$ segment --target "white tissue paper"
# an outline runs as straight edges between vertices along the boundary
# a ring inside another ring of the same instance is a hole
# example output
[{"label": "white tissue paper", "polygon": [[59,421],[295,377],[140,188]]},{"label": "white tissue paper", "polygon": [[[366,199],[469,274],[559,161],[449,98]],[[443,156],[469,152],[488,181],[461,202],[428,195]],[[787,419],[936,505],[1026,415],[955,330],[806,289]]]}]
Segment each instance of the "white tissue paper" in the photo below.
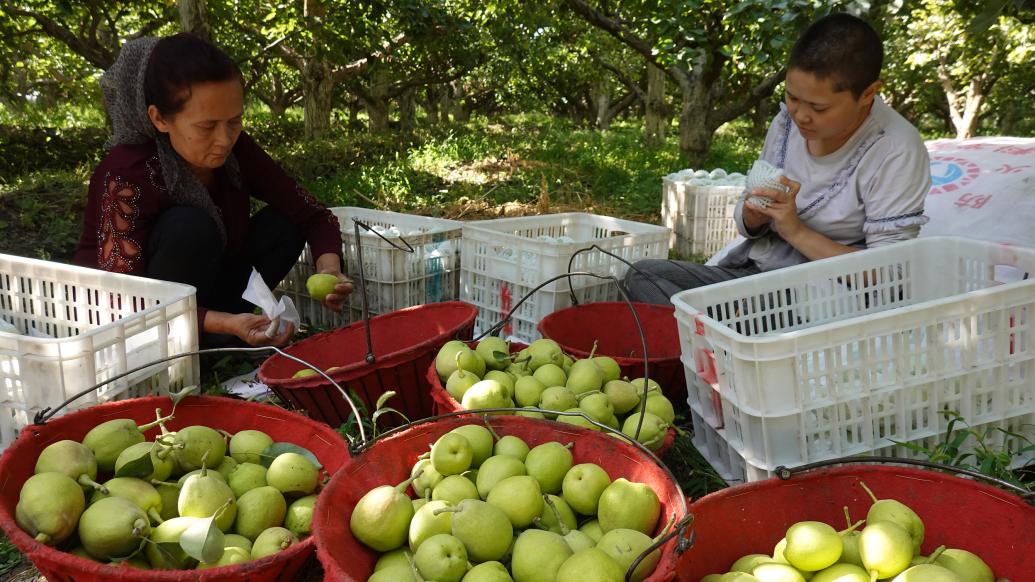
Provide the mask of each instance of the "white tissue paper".
[{"label": "white tissue paper", "polygon": [[277,300],[258,272],[253,268],[246,288],[243,294],[242,298],[261,308],[264,315],[272,319],[278,316],[280,317],[277,333],[284,333],[289,323],[295,323],[296,330],[301,319],[292,300],[286,295]]}]

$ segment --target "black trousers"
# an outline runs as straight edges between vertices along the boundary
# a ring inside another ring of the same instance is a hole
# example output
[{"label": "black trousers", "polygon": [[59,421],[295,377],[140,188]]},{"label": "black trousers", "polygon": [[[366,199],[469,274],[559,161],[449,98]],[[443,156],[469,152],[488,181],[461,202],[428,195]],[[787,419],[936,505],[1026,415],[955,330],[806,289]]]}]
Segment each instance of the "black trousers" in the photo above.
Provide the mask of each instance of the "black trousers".
[{"label": "black trousers", "polygon": [[[198,304],[207,309],[232,313],[252,312],[256,307],[242,298],[253,265],[271,290],[277,286],[295,264],[305,245],[305,239],[300,229],[277,210],[267,206],[251,217],[244,245],[238,252],[219,251],[222,246],[216,225],[206,211],[193,207],[180,206],[170,208],[161,214],[150,236],[146,250],[147,277],[187,284],[196,287]],[[201,332],[201,347],[240,345],[234,336]]]}]

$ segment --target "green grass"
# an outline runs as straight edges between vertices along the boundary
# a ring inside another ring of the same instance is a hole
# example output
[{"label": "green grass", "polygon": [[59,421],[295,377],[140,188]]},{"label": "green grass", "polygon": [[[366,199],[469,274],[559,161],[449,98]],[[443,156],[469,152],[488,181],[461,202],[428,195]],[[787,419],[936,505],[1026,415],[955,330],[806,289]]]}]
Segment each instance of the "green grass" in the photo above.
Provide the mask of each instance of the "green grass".
[{"label": "green grass", "polygon": [[7,538],[0,532],[0,577],[5,577],[23,564],[24,558]]}]

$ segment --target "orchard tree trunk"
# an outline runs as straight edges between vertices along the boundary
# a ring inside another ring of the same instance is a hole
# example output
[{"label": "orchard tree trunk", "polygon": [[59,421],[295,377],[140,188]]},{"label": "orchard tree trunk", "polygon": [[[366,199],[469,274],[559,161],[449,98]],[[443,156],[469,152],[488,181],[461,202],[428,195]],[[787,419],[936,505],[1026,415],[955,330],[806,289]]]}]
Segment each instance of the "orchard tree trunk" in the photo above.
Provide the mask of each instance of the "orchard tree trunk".
[{"label": "orchard tree trunk", "polygon": [[762,99],[756,106],[753,112],[752,119],[752,127],[751,134],[757,137],[763,137],[766,135],[773,113],[772,101],[768,99]]},{"label": "orchard tree trunk", "polygon": [[424,106],[427,116],[427,122],[431,125],[439,124],[439,117],[440,107],[439,96],[437,93],[437,88],[433,85],[426,87],[425,94],[426,99]]},{"label": "orchard tree trunk", "polygon": [[598,80],[593,83],[590,96],[595,126],[598,130],[605,131],[610,128],[611,119],[609,112],[611,102],[610,88],[606,80]]},{"label": "orchard tree trunk", "polygon": [[407,88],[399,98],[399,108],[400,128],[405,131],[414,131],[416,124],[416,88]]},{"label": "orchard tree trunk", "polygon": [[208,20],[206,0],[178,0],[178,5],[180,17],[181,30],[192,34],[206,41],[211,43],[213,40]]},{"label": "orchard tree trunk", "polygon": [[647,99],[645,105],[644,138],[646,145],[657,146],[664,143],[667,123],[667,109],[665,101],[665,93],[666,75],[663,70],[652,64],[648,64],[647,71]]},{"label": "orchard tree trunk", "polygon": [[709,127],[708,116],[711,104],[707,97],[707,91],[701,83],[694,82],[682,87],[682,103],[679,126],[680,134],[680,149],[691,168],[703,169],[709,148],[711,144],[714,132],[714,128]]},{"label": "orchard tree trunk", "polygon": [[333,91],[335,84],[330,64],[320,58],[306,59],[302,72],[302,76],[304,119],[304,135],[306,139],[318,139],[324,137],[329,132]]},{"label": "orchard tree trunk", "polygon": [[389,126],[389,116],[390,104],[388,95],[389,87],[389,81],[387,71],[379,67],[372,75],[368,94],[364,104],[368,114],[368,131],[375,134],[385,132]]}]

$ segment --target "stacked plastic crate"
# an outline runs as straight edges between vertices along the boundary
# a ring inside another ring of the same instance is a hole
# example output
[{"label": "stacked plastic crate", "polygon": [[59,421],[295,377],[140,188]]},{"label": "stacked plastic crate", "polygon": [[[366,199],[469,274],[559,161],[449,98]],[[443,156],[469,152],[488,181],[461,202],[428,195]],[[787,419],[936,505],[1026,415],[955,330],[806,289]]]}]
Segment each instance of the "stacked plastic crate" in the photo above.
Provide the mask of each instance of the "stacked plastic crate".
[{"label": "stacked plastic crate", "polygon": [[734,210],[737,200],[744,190],[745,178],[743,174],[735,173],[727,174],[722,168],[709,171],[688,169],[663,177],[662,207],[661,211],[663,224],[672,230],[670,246],[683,257],[700,256],[709,257],[719,251],[737,236],[736,226],[734,220]]}]

